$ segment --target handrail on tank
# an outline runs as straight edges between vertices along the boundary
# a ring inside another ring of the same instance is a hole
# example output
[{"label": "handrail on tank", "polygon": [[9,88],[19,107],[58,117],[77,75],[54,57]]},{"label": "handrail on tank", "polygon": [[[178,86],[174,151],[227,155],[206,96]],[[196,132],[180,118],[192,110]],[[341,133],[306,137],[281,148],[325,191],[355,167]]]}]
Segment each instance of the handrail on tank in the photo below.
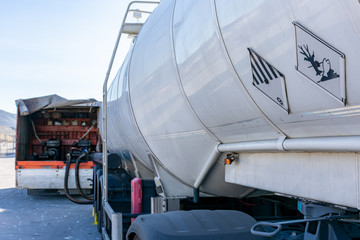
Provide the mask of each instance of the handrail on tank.
[{"label": "handrail on tank", "polygon": [[129,4],[126,11],[119,31],[113,51],[112,55],[106,74],[103,86],[103,109],[102,113],[103,125],[103,157],[104,191],[104,197],[106,202],[108,200],[107,191],[108,186],[107,181],[107,174],[108,176],[107,168],[108,164],[107,153],[107,101],[107,87],[108,81],[119,44],[125,23],[126,20],[129,12],[137,12],[150,13],[150,12],[138,10],[136,9],[130,9],[130,7],[134,4],[140,3],[141,4],[158,4],[161,2],[153,1],[133,1],[129,3]]},{"label": "handrail on tank", "polygon": [[134,12],[151,13],[147,11],[143,11],[136,9],[129,9],[134,4],[158,4],[161,2],[155,1],[133,1],[129,3],[129,4],[125,13],[116,41],[111,58],[106,74],[103,86],[103,108],[102,112],[103,128],[102,134],[103,154],[103,177],[104,181],[103,192],[103,199],[105,203],[108,202],[108,168],[107,147],[107,91],[108,81],[113,64],[116,54],[126,21],[129,12]]}]

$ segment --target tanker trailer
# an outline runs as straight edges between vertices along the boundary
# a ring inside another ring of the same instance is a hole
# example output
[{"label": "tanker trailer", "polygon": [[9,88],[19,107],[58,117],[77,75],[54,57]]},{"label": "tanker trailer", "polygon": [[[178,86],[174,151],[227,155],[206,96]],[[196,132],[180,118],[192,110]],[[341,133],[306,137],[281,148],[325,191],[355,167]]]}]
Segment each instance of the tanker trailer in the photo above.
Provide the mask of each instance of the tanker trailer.
[{"label": "tanker trailer", "polygon": [[[214,202],[209,209],[226,209],[230,204],[216,204],[220,196],[236,201],[231,204],[260,220],[270,216],[271,222],[256,222],[251,216],[232,211],[218,212],[195,211],[185,212],[180,211],[140,216],[133,222],[127,234],[128,238],[152,239],[198,238],[261,239],[268,236],[277,239],[348,239],[359,237],[357,228],[348,227],[358,220],[360,181],[359,175],[360,121],[360,69],[358,65],[360,49],[360,5],[358,1],[238,1],[212,0],[185,1],[163,0],[143,25],[111,86],[107,90],[107,82],[113,59],[110,63],[104,86],[104,148],[120,155],[131,177],[153,178],[158,198],[151,198],[153,213],[157,202],[179,200],[178,209],[195,210],[197,205],[180,201],[191,198],[195,202]],[[104,153],[104,187],[103,205],[106,211],[100,224],[106,236],[110,224],[114,232],[119,219],[108,203],[107,160]],[[235,222],[233,229],[243,229],[234,235],[227,227]],[[287,237],[281,236],[283,228],[289,230]],[[127,25],[123,23],[120,33],[126,33]],[[280,221],[292,215],[294,221]],[[194,227],[193,222],[199,223],[202,227]]]}]

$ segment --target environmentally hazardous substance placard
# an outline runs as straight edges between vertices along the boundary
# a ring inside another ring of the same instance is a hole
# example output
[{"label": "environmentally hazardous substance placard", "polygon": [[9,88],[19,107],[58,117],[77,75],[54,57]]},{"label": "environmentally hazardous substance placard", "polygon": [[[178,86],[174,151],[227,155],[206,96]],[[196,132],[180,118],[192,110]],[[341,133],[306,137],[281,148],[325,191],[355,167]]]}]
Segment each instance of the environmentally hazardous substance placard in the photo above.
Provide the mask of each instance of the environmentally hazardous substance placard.
[{"label": "environmentally hazardous substance placard", "polygon": [[296,69],[319,87],[326,91],[345,104],[346,103],[345,88],[345,55],[341,52],[314,34],[299,24],[295,22],[296,40],[297,62]]}]

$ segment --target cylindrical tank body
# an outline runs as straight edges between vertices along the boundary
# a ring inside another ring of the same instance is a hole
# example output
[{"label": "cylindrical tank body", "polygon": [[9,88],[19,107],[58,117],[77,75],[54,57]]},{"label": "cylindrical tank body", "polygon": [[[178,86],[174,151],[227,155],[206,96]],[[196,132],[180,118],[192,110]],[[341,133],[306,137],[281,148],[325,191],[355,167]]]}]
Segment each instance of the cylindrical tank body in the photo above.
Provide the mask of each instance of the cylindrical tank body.
[{"label": "cylindrical tank body", "polygon": [[[215,0],[180,1],[164,0],[147,20],[109,90],[108,140],[110,151],[123,153],[126,157],[131,153],[140,166],[138,170],[148,176],[153,172],[160,176],[167,196],[191,196],[193,186],[204,166],[220,143],[238,142],[277,139],[282,136],[293,138],[360,135],[360,69],[358,65],[360,53],[360,4],[356,1],[289,1],[239,0],[235,1]],[[223,157],[222,155],[210,170],[200,188],[204,194],[242,197],[251,192],[251,188],[225,183]]]}]

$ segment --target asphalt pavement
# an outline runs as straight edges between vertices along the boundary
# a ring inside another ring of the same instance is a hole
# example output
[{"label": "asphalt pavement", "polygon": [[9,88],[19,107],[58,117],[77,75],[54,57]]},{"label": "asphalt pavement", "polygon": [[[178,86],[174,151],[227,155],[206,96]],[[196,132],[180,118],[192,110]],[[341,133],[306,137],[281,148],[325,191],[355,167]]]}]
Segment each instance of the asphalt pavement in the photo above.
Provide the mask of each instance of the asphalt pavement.
[{"label": "asphalt pavement", "polygon": [[3,240],[55,240],[59,239],[74,240],[76,239],[83,240],[101,239],[101,236],[94,224],[94,220],[92,216],[92,205],[81,205],[73,203],[64,196],[28,196],[26,189],[15,189],[15,181],[14,158],[0,158],[0,239]]}]

